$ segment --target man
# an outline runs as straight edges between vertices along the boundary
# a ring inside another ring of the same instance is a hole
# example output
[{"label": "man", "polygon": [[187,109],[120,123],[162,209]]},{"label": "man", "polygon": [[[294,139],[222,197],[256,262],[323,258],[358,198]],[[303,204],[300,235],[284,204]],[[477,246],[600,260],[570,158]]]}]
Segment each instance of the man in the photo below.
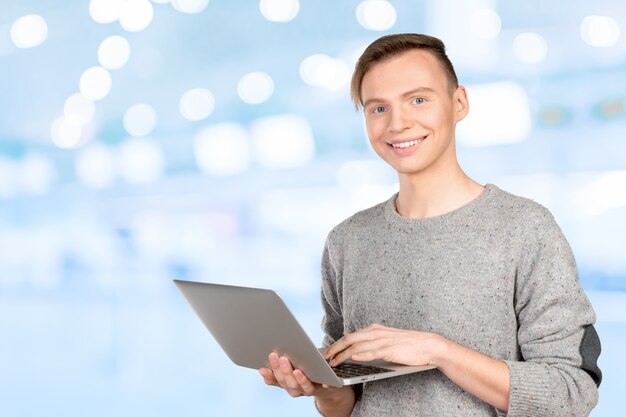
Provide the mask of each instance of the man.
[{"label": "man", "polygon": [[315,396],[318,409],[324,416],[437,416],[446,415],[497,416],[585,416],[596,405],[601,373],[596,364],[601,345],[593,326],[595,314],[579,284],[575,262],[569,246],[548,210],[532,201],[506,193],[494,185],[481,186],[466,175],[456,161],[455,127],[469,112],[466,89],[460,86],[441,40],[424,35],[404,34],[381,37],[367,48],[356,65],[351,92],[357,108],[363,107],[369,140],[376,153],[397,171],[400,189],[390,200],[358,213],[336,226],[329,234],[322,259],[322,301],[324,309],[325,356],[333,366],[347,360],[367,361],[379,359],[410,365],[435,365],[438,369],[336,389],[310,382],[301,370],[293,369],[288,358],[269,355],[270,369],[259,370],[266,383],[284,388],[291,396]]}]

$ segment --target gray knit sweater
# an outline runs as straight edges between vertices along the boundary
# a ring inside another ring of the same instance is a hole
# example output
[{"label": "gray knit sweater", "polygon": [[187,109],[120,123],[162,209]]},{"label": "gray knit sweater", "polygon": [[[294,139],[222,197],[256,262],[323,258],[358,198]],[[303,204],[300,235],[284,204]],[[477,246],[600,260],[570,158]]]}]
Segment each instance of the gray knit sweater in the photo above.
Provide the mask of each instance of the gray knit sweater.
[{"label": "gray knit sweater", "polygon": [[325,346],[346,334],[376,323],[398,328],[434,332],[470,348],[506,362],[510,370],[510,397],[508,415],[462,390],[438,370],[434,370],[367,383],[356,389],[358,397],[352,416],[586,416],[597,402],[601,373],[597,366],[600,344],[593,326],[595,319],[594,311],[579,284],[575,261],[569,245],[549,211],[533,201],[510,194],[489,183],[480,195],[465,206],[444,215],[422,219],[400,217],[395,208],[396,195],[385,202],[355,214],[334,228],[328,236],[322,260],[322,303],[326,313],[322,323]]}]

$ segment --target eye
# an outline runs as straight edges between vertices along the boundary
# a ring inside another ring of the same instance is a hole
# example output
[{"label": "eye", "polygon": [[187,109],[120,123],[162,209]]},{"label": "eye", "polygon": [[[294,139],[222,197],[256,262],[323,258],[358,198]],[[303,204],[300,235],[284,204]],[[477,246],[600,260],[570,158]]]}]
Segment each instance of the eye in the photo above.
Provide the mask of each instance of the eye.
[{"label": "eye", "polygon": [[377,106],[372,109],[372,113],[381,113],[385,111],[385,108],[382,106]]},{"label": "eye", "polygon": [[413,99],[413,103],[417,104],[421,104],[425,102],[425,99],[421,97],[418,97]]}]

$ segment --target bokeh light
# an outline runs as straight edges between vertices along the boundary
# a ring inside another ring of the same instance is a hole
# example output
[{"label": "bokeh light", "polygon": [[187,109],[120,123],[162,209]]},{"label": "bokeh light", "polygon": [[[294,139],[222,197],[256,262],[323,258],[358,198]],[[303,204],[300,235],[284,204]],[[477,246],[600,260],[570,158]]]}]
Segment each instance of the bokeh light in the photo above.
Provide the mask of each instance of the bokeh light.
[{"label": "bokeh light", "polygon": [[120,13],[124,0],[90,0],[89,7],[89,13],[91,17],[95,22],[105,24],[114,22],[120,18]]},{"label": "bokeh light", "polygon": [[82,129],[80,124],[72,118],[63,117],[58,118],[52,123],[51,130],[51,135],[52,141],[58,148],[74,148],[80,145],[81,141]]},{"label": "bokeh light", "polygon": [[622,207],[626,207],[626,193],[620,192],[616,192],[616,190],[622,190],[626,181],[626,170],[617,170],[602,173],[598,178],[580,190],[578,197],[577,205],[584,214],[590,216],[598,216],[610,210]]},{"label": "bokeh light", "polygon": [[298,15],[300,8],[299,0],[261,0],[259,4],[260,11],[265,18],[273,22],[288,22],[294,19]]},{"label": "bokeh light", "polygon": [[626,183],[626,170],[616,170],[602,173],[598,178],[581,188],[576,199],[576,205],[583,214],[587,216],[598,216],[610,210],[626,206],[626,193],[616,191],[623,190]]},{"label": "bokeh light", "polygon": [[116,160],[118,171],[121,177],[131,184],[140,185],[151,183],[156,181],[161,178],[165,167],[165,160],[160,146],[153,140],[142,138],[136,139],[129,139],[123,142],[119,147]]},{"label": "bokeh light", "polygon": [[240,79],[237,89],[238,90],[238,94],[242,101],[249,104],[259,104],[268,100],[272,95],[274,91],[274,83],[271,77],[267,74],[263,72],[253,72],[247,74]]},{"label": "bokeh light", "polygon": [[300,65],[299,70],[300,75],[304,82],[309,85],[323,88],[329,90],[338,90],[347,86],[350,78],[350,71],[346,64],[341,60],[322,54],[314,54],[304,59]]},{"label": "bokeh light", "polygon": [[130,49],[130,45],[127,39],[119,35],[116,35],[105,38],[101,43],[98,49],[98,60],[101,66],[107,69],[112,70],[122,68],[129,60],[131,51]]},{"label": "bokeh light", "polygon": [[244,127],[236,123],[221,123],[213,125],[207,127],[197,133],[194,139],[194,150],[196,161],[201,170],[207,174],[220,176],[225,175],[233,175],[242,173],[249,167],[251,160],[251,156],[250,141],[248,133]]},{"label": "bokeh light", "polygon": [[157,114],[153,107],[147,104],[140,103],[142,104],[136,104],[130,107],[125,113],[123,119],[123,124],[125,129],[130,135],[138,137],[150,134],[154,129],[157,122]]},{"label": "bokeh light", "polygon": [[620,36],[620,27],[613,17],[596,15],[591,15],[585,17],[582,21],[580,27],[580,34],[585,43],[594,47],[612,47],[618,43]]},{"label": "bokeh light", "polygon": [[77,155],[75,163],[75,169],[77,177],[81,183],[91,188],[98,189],[102,189],[107,188],[112,185],[115,177],[115,158],[113,153],[110,148],[100,144],[95,144],[80,150]]},{"label": "bokeh light", "polygon": [[130,32],[137,32],[142,30],[149,26],[153,18],[154,13],[152,3],[148,0],[125,0],[122,4],[119,16],[119,21],[122,28]]},{"label": "bokeh light", "polygon": [[467,86],[468,95],[471,105],[471,111],[457,126],[459,144],[465,146],[491,146],[495,145],[517,143],[526,139],[531,131],[532,123],[528,94],[520,84],[510,82],[493,83]]},{"label": "bokeh light", "polygon": [[375,31],[385,31],[390,29],[395,25],[397,16],[394,6],[386,0],[364,0],[356,7],[356,18],[360,25],[367,29]]},{"label": "bokeh light", "polygon": [[82,95],[86,98],[93,101],[101,100],[109,94],[112,84],[112,80],[109,72],[105,69],[98,66],[94,66],[85,71],[80,78],[79,85],[79,89]]},{"label": "bokeh light", "polygon": [[478,38],[486,40],[495,38],[499,35],[501,28],[501,20],[497,12],[490,8],[480,8],[472,12],[470,20],[470,24],[471,30]]},{"label": "bokeh light", "polygon": [[21,48],[30,48],[35,47],[41,44],[46,40],[48,33],[48,29],[47,24],[43,17],[33,14],[21,17],[15,21],[11,27],[10,35],[12,40],[16,47]]},{"label": "bokeh light", "polygon": [[184,93],[179,100],[179,111],[184,118],[191,121],[197,121],[205,119],[212,114],[215,107],[215,102],[213,94],[208,89],[202,88],[194,88]]},{"label": "bokeh light", "polygon": [[171,0],[171,3],[175,10],[185,13],[192,14],[196,14],[201,12],[209,5],[209,0]]},{"label": "bokeh light", "polygon": [[525,64],[536,64],[542,62],[545,58],[547,54],[547,44],[544,38],[540,34],[529,32],[525,32],[516,36],[513,43],[513,52],[516,59]]},{"label": "bokeh light", "polygon": [[86,98],[80,93],[75,93],[66,100],[64,106],[64,114],[66,118],[80,125],[86,125],[92,120],[95,114],[95,105],[93,101]]},{"label": "bokeh light", "polygon": [[257,119],[251,126],[251,134],[254,146],[255,156],[260,165],[270,169],[286,169],[300,167],[311,161],[315,153],[315,146],[312,130],[308,121],[299,115],[288,114]]}]

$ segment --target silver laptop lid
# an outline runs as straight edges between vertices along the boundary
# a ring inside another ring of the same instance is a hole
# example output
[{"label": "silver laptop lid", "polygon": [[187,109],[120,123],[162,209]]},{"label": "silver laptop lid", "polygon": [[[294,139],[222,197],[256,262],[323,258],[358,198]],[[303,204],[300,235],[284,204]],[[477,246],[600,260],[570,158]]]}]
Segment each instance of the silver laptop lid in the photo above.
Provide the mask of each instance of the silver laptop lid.
[{"label": "silver laptop lid", "polygon": [[272,352],[288,356],[295,367],[303,370],[311,381],[337,386],[342,386],[341,382],[277,293],[272,290],[174,280],[177,287],[224,351],[235,364],[245,367],[256,369],[269,366],[268,355]]}]

